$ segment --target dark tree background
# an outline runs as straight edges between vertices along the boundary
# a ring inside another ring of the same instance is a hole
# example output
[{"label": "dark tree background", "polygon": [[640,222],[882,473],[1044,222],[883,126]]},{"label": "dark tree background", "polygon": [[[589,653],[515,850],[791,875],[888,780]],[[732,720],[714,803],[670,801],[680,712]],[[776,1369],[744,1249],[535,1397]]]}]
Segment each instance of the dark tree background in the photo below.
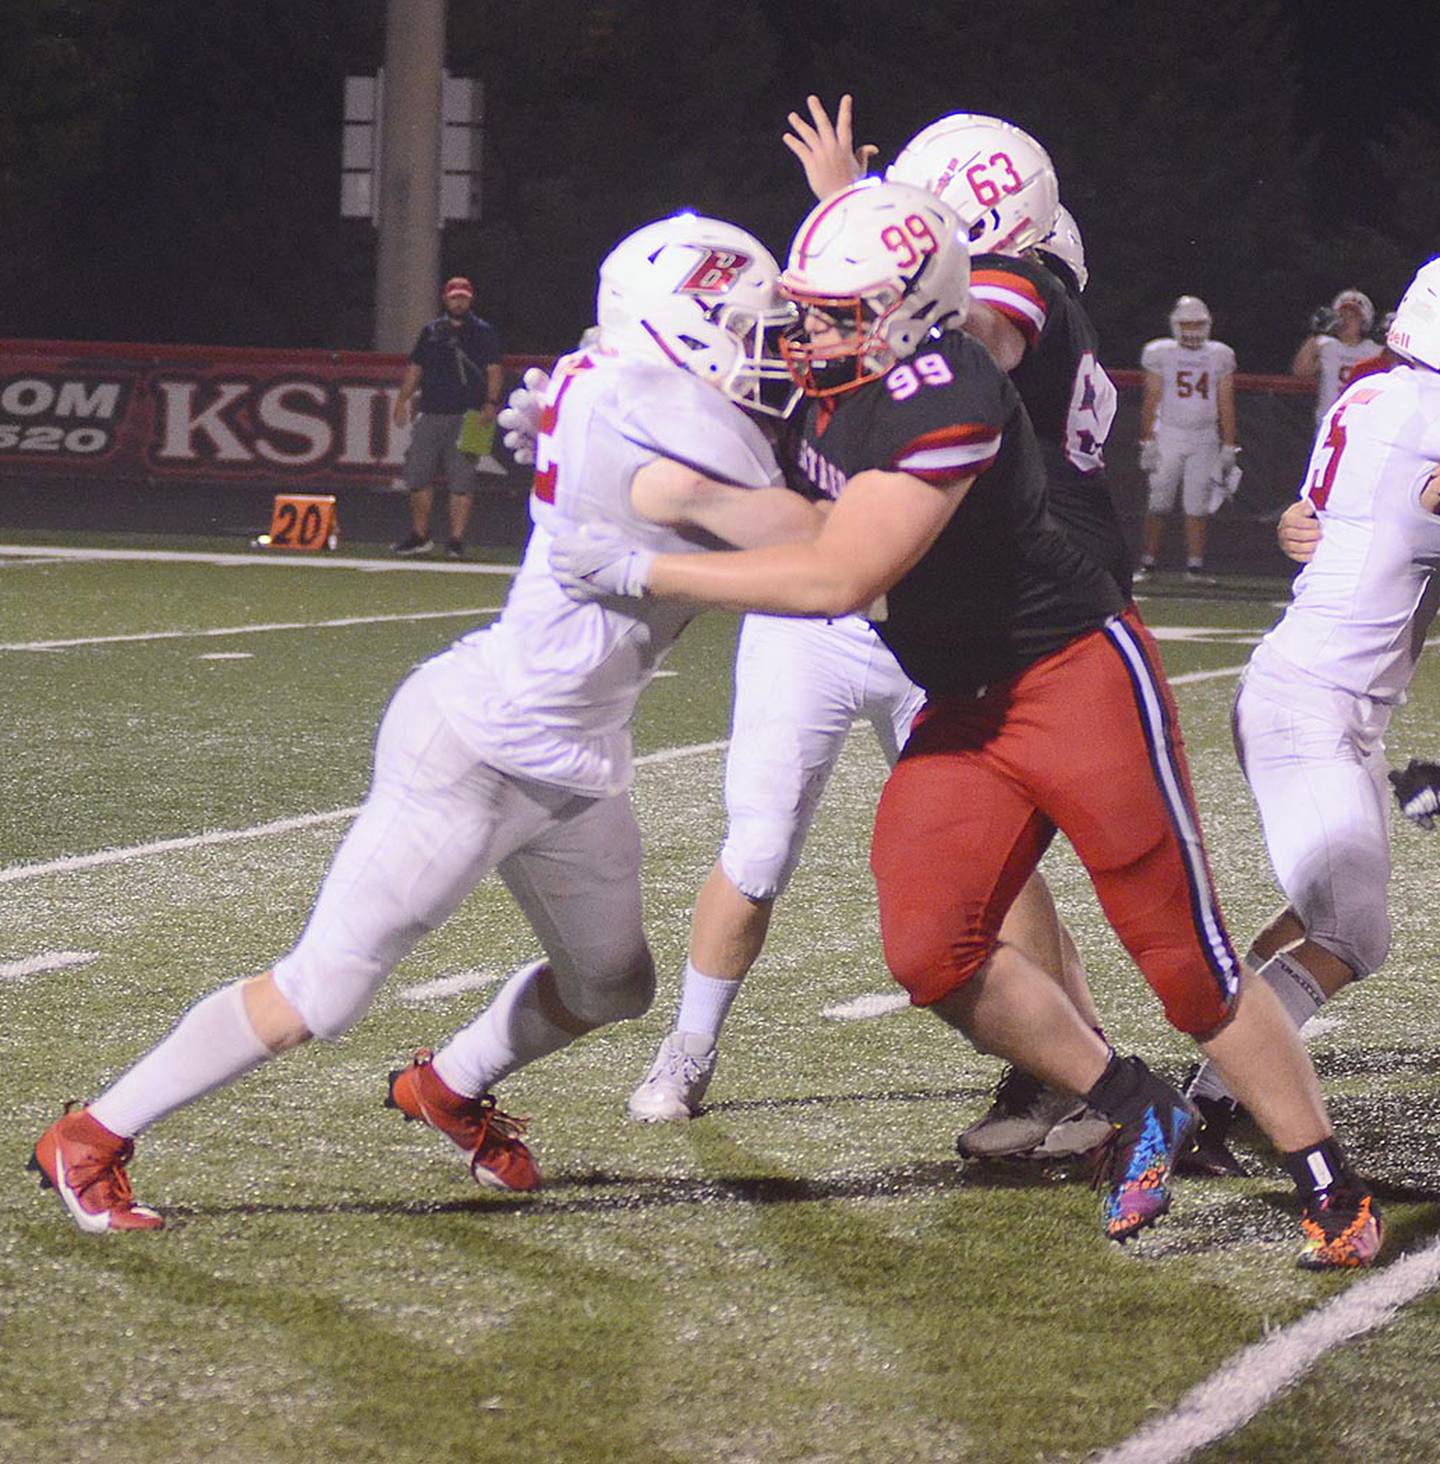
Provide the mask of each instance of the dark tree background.
[{"label": "dark tree background", "polygon": [[[564,349],[591,319],[596,263],[632,227],[684,205],[731,218],[760,235],[780,257],[810,201],[797,165],[780,144],[785,115],[813,89],[829,102],[852,90],[860,132],[889,158],[921,126],[952,109],[997,113],[1024,125],[1046,143],[1085,236],[1093,274],[1089,298],[1111,365],[1131,365],[1180,292],[1203,295],[1246,370],[1283,369],[1316,303],[1355,283],[1388,309],[1419,262],[1440,248],[1440,7],[1380,0],[1363,7],[1267,0],[1158,5],[1131,0],[991,0],[906,6],[867,0],[665,0],[450,0],[449,69],[485,79],[487,114],[483,220],[445,230],[443,271],[469,273],[512,350]],[[340,121],[344,75],[373,71],[383,58],[384,0],[8,0],[0,72],[0,336],[366,348],[370,341],[375,246],[369,224],[338,217]]]}]

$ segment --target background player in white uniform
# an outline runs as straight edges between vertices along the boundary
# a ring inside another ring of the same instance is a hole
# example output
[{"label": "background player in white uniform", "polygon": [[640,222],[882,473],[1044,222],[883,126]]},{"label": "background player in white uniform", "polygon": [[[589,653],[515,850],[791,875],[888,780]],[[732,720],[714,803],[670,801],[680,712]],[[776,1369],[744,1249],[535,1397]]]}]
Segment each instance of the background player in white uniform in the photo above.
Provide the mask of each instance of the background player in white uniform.
[{"label": "background player in white uniform", "polygon": [[1316,383],[1316,420],[1318,424],[1347,385],[1356,366],[1379,355],[1384,347],[1367,336],[1374,322],[1374,307],[1369,297],[1353,287],[1336,295],[1330,307],[1336,321],[1333,332],[1317,333],[1307,338],[1298,349],[1292,362],[1292,374]]},{"label": "background player in white uniform", "polygon": [[[1440,266],[1440,257],[1421,268],[1399,305],[1387,343],[1407,363],[1353,383],[1322,421],[1303,488],[1324,529],[1316,553],[1297,578],[1289,610],[1256,649],[1242,681],[1235,708],[1236,747],[1257,802],[1271,862],[1289,904],[1258,938],[1252,955],[1298,1027],[1346,984],[1379,968],[1391,939],[1385,893],[1390,871],[1384,731],[1394,708],[1403,701],[1436,609],[1434,568],[1440,558]],[[1219,1076],[1207,1066],[1191,1089],[1208,1121],[1196,1164],[1207,1172],[1239,1172],[1224,1146],[1224,1132],[1235,1109]]]},{"label": "background player in white uniform", "polygon": [[1224,499],[1227,476],[1237,463],[1234,390],[1235,354],[1228,344],[1210,338],[1211,313],[1203,301],[1187,294],[1176,301],[1169,318],[1171,336],[1147,342],[1140,361],[1145,374],[1140,426],[1140,466],[1149,477],[1149,498],[1139,572],[1142,578],[1155,570],[1167,518],[1180,496],[1185,518],[1186,577],[1202,576],[1208,519]]},{"label": "background player in white uniform", "polygon": [[40,1138],[33,1161],[83,1230],[152,1229],[164,1223],[156,1212],[134,1204],[124,1167],[135,1137],[160,1118],[314,1036],[334,1040],[361,1018],[384,979],[427,932],[441,924],[488,873],[497,869],[529,920],[546,955],[511,978],[485,1012],[432,1059],[427,1051],[391,1078],[390,1103],[442,1133],[466,1154],[476,1180],[511,1190],[534,1189],[540,1177],[515,1121],[497,1112],[490,1087],[509,1073],[607,1023],[642,1014],[654,995],[654,969],[641,925],[640,838],[627,794],[632,772],[630,723],[636,700],[693,611],[660,602],[576,605],[561,592],[546,563],[553,533],[583,524],[610,524],[654,548],[688,552],[697,538],[754,544],[814,533],[818,511],[785,486],[767,437],[738,404],[757,408],[766,375],[786,380],[784,363],[765,361],[764,327],[794,316],[774,293],[779,268],[758,241],[729,224],[684,215],[649,226],[621,243],[601,267],[598,307],[602,346],[567,359],[552,385],[540,439],[529,547],[499,620],[422,665],[398,689],[379,727],[371,794],[338,850],[300,943],[267,973],[214,991],[89,1108],[68,1113]]}]

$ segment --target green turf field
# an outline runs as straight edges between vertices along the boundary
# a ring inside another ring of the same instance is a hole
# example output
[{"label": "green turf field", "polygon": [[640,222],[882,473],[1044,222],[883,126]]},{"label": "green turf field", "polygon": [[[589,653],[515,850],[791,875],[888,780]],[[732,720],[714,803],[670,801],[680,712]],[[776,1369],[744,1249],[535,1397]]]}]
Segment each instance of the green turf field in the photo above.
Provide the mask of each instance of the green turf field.
[{"label": "green turf field", "polygon": [[[496,573],[44,557],[0,555],[0,661],[6,721],[0,771],[0,1094],[0,1458],[19,1460],[1081,1461],[1122,1443],[1254,1343],[1344,1297],[1358,1278],[1299,1273],[1291,1186],[1254,1144],[1252,1180],[1182,1183],[1171,1217],[1124,1251],[1101,1238],[1097,1198],[1080,1179],[1024,1169],[962,1174],[953,1136],[982,1111],[999,1065],[910,1009],[857,1020],[828,1012],[892,990],[879,957],[865,848],[883,765],[868,730],[853,736],[765,955],[734,1012],[706,1114],[688,1126],[637,1127],[623,1109],[671,1015],[693,896],[718,847],[734,618],[712,615],[692,627],[641,705],[635,799],[647,842],[646,894],[662,989],[653,1012],[527,1069],[501,1088],[502,1106],[525,1115],[547,1188],[530,1200],[481,1193],[446,1143],[382,1108],[386,1071],[465,1023],[536,944],[495,881],[397,971],[365,1022],[336,1047],[313,1046],[174,1116],[143,1139],[133,1173],[139,1197],[170,1217],[162,1234],[84,1237],[22,1166],[63,1099],[92,1096],[208,989],[266,966],[298,933],[345,816],[364,794],[373,727],[407,668],[500,605],[508,580]],[[1431,870],[1440,842],[1395,818],[1394,948],[1386,972],[1324,1012],[1312,1045],[1342,1135],[1385,1196],[1390,1235],[1378,1277],[1398,1279],[1440,1231],[1440,1023],[1433,970],[1440,929]],[[1335,1347],[1199,1459],[1414,1460],[1440,1457],[1440,1300],[1422,1285],[1415,1300],[1366,1337]],[[1283,584],[1250,582],[1201,597],[1158,592],[1142,601],[1177,687],[1213,863],[1233,933],[1241,946],[1278,901],[1227,729],[1234,670],[1278,612]],[[1177,1078],[1190,1055],[1108,931],[1074,858],[1056,848],[1045,867],[1087,960],[1111,1038]],[[1392,724],[1391,760],[1440,750],[1440,658]],[[217,836],[326,813],[335,817],[224,840]]]}]

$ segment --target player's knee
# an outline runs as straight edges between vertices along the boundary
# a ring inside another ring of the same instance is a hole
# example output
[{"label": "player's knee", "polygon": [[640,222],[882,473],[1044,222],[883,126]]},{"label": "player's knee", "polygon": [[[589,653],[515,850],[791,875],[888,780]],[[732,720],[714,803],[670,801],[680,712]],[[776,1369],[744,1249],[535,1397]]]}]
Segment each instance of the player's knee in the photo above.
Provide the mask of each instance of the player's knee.
[{"label": "player's knee", "polygon": [[973,977],[994,954],[997,939],[993,933],[970,931],[958,935],[948,923],[916,921],[897,929],[884,928],[884,956],[893,977],[917,1005],[929,1005],[952,993]]},{"label": "player's knee", "polygon": [[652,1006],[657,986],[655,963],[647,945],[613,960],[596,964],[568,978],[560,966],[554,967],[557,993],[561,1002],[575,1017],[594,1027],[641,1017]]},{"label": "player's knee", "polygon": [[1198,961],[1194,950],[1148,952],[1139,962],[1144,976],[1161,1000],[1167,1020],[1177,1030],[1193,1037],[1204,1038],[1216,1031],[1229,1019],[1238,996],[1239,964],[1229,973],[1212,969],[1208,962]]},{"label": "player's knee", "polygon": [[1319,928],[1309,932],[1310,938],[1328,950],[1348,967],[1357,979],[1372,973],[1383,965],[1391,945],[1392,927],[1387,912],[1379,908],[1366,913],[1365,919],[1356,921],[1342,934],[1332,934]]},{"label": "player's knee", "polygon": [[328,963],[323,970],[311,964],[296,966],[283,962],[275,967],[275,985],[300,1014],[308,1031],[317,1039],[336,1041],[359,1022],[370,1008],[376,993],[388,974],[388,969],[378,962],[353,959]]},{"label": "player's knee", "polygon": [[720,865],[727,879],[747,898],[760,901],[773,900],[783,894],[798,862],[803,835],[794,821],[783,817],[755,818],[732,819],[720,857]]}]

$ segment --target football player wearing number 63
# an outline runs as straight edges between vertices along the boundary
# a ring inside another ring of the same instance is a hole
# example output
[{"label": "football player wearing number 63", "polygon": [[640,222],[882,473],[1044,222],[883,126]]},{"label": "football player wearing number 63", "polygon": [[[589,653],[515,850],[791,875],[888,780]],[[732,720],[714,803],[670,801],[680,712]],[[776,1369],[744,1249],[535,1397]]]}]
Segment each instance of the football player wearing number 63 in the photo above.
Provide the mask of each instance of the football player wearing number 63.
[{"label": "football player wearing number 63", "polygon": [[[1395,707],[1403,701],[1435,615],[1434,568],[1440,554],[1440,266],[1440,256],[1420,268],[1399,304],[1386,343],[1402,364],[1350,384],[1321,422],[1301,492],[1323,529],[1315,552],[1295,582],[1291,605],[1253,653],[1237,694],[1234,719],[1237,751],[1257,804],[1274,873],[1288,904],[1255,940],[1253,955],[1297,1029],[1344,986],[1375,971],[1386,958],[1391,932],[1386,899],[1390,865],[1384,733]],[[1231,1089],[1207,1067],[1191,1088],[1207,1119],[1198,1157],[1215,1173],[1239,1172],[1224,1135],[1234,1108]]]},{"label": "football player wearing number 63", "polygon": [[[832,195],[802,223],[781,286],[801,310],[805,338],[789,344],[788,359],[809,398],[800,461],[813,480],[837,475],[846,485],[814,539],[747,553],[656,554],[607,532],[565,533],[552,544],[551,563],[568,592],[583,600],[619,592],[800,616],[847,614],[863,608],[928,700],[880,799],[871,852],[887,963],[911,997],[975,1043],[1086,1101],[1112,1123],[1102,1220],[1108,1236],[1122,1242],[1168,1210],[1170,1173],[1198,1117],[1188,1100],[1134,1058],[1120,1060],[1043,969],[997,936],[1001,918],[1057,831],[1065,833],[1089,871],[1108,917],[1178,1028],[1196,1037],[1277,1144],[1302,1196],[1308,1230],[1301,1263],[1316,1268],[1365,1263],[1379,1247],[1379,1217],[1335,1140],[1308,1054],[1272,991],[1236,959],[1215,900],[1171,697],[1154,644],[1110,576],[1076,548],[1050,516],[1036,438],[1013,385],[980,344],[955,329],[968,307],[968,261],[957,216],[929,192],[874,180]],[[1365,1207],[1358,1240],[1337,1196]]]},{"label": "football player wearing number 63", "polygon": [[161,1215],[134,1202],[126,1169],[135,1137],[168,1114],[314,1036],[337,1039],[362,1017],[385,977],[494,870],[503,877],[545,953],[509,979],[486,1010],[433,1055],[426,1049],[390,1077],[388,1103],[458,1147],[477,1182],[508,1190],[534,1190],[540,1175],[516,1121],[499,1112],[491,1089],[507,1075],[604,1025],[644,1013],[654,994],[654,967],[641,924],[640,836],[627,794],[632,775],[631,719],[637,699],[695,610],[666,601],[576,605],[553,579],[546,554],[553,535],[586,523],[607,525],[652,550],[683,552],[697,537],[748,546],[814,533],[819,510],[786,487],[768,439],[746,410],[782,416],[796,399],[784,362],[769,352],[770,333],[796,314],[775,292],[778,267],[761,243],[733,225],[684,214],[646,227],[622,242],[601,265],[597,309],[601,342],[565,361],[551,384],[532,499],[530,543],[499,619],[421,666],[398,688],[379,727],[371,792],[336,854],[300,942],[263,975],[223,987],[195,1004],[166,1038],[87,1107],[65,1114],[39,1139],[32,1162],[83,1231],[159,1229]]}]

